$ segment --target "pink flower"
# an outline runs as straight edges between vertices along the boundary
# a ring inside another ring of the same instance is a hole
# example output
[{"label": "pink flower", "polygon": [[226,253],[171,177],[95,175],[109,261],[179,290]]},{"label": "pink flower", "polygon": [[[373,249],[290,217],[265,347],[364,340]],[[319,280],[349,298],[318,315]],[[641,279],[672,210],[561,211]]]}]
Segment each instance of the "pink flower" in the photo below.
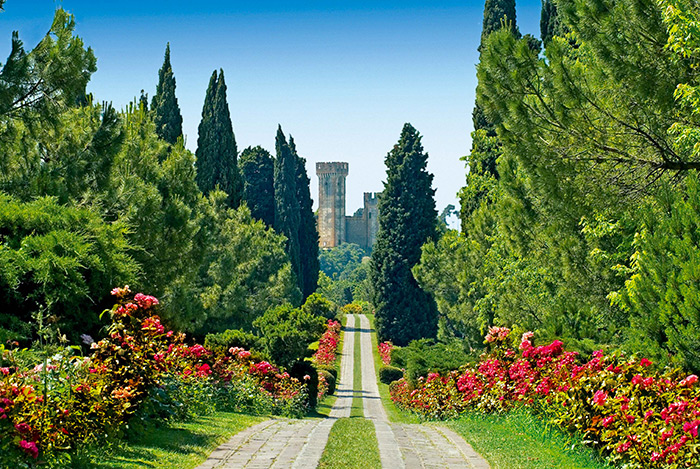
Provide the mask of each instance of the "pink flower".
[{"label": "pink flower", "polygon": [[2,373],[4,375],[9,375],[10,371],[9,368],[5,367],[0,367],[0,373]]},{"label": "pink flower", "polygon": [[593,399],[594,404],[600,406],[604,406],[608,397],[607,393],[603,392],[605,391],[600,390],[595,393]]},{"label": "pink flower", "polygon": [[680,381],[679,384],[680,387],[689,387],[696,383],[698,380],[698,376],[692,374]]},{"label": "pink flower", "polygon": [[683,427],[683,431],[690,433],[694,438],[697,438],[698,432],[698,427],[700,424],[700,420],[696,420],[692,422],[688,422],[684,423]]},{"label": "pink flower", "polygon": [[158,305],[159,303],[158,299],[152,296],[146,295],[142,293],[137,293],[134,297],[134,299],[141,308],[145,310],[149,309],[153,306]]},{"label": "pink flower", "polygon": [[603,427],[607,428],[615,419],[615,416],[613,415],[606,417],[601,421]]},{"label": "pink flower", "polygon": [[310,376],[308,374],[303,376],[303,380],[306,381],[310,380]]},{"label": "pink flower", "polygon": [[118,298],[122,298],[130,293],[130,289],[128,285],[126,285],[122,288],[119,288],[119,287],[112,289],[111,292],[112,295],[117,297]]},{"label": "pink flower", "polygon": [[640,362],[640,365],[644,367],[648,367],[648,366],[652,365],[652,362],[646,358],[642,358]]},{"label": "pink flower", "polygon": [[21,434],[29,433],[31,431],[31,427],[26,423],[24,422],[20,422],[22,423],[15,424],[15,429]]},{"label": "pink flower", "polygon": [[20,448],[26,453],[35,459],[38,457],[38,449],[35,443],[24,440],[21,440],[19,443]]}]

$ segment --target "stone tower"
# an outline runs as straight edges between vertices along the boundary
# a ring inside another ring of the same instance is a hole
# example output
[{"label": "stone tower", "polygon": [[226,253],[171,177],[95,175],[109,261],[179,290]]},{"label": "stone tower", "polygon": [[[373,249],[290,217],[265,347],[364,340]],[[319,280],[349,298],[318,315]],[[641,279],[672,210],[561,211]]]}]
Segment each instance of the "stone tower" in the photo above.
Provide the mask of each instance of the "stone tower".
[{"label": "stone tower", "polygon": [[342,162],[318,162],[316,166],[316,172],[319,178],[319,201],[318,218],[319,244],[321,248],[327,248],[336,247],[346,241],[346,221],[345,212],[346,178],[348,174],[348,163]]}]

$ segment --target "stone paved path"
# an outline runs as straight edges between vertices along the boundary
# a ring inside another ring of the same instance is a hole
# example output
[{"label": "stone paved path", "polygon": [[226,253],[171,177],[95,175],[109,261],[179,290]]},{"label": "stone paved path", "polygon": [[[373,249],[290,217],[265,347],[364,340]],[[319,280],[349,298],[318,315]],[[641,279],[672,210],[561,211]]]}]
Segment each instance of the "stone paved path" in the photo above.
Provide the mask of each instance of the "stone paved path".
[{"label": "stone paved path", "polygon": [[365,417],[374,422],[379,447],[380,457],[383,468],[410,469],[454,468],[485,469],[491,467],[461,437],[447,428],[431,425],[414,425],[390,423],[380,399],[376,378],[369,319],[364,315],[360,315],[362,379],[362,391]]},{"label": "stone paved path", "polygon": [[[365,418],[373,421],[378,441],[382,467],[386,469],[431,469],[435,468],[488,469],[489,465],[457,434],[446,428],[435,425],[411,425],[390,423],[380,399],[376,378],[369,321],[365,315],[349,316],[345,331],[338,388],[336,392],[337,400],[330,413],[330,418],[321,420],[304,420],[270,419],[240,432],[214,451],[198,469],[251,469],[286,468],[311,469],[316,468],[326,445],[332,425],[338,418],[349,417],[355,388],[361,391]],[[353,377],[355,333],[360,333],[362,376],[362,383],[353,383]]]},{"label": "stone paved path", "polygon": [[354,335],[356,328],[356,316],[350,316],[345,329],[343,347],[341,355],[341,370],[336,391],[337,399],[330,413],[330,418],[321,420],[303,420],[271,419],[249,428],[237,434],[226,443],[217,448],[198,469],[242,469],[295,468],[304,469],[317,467],[327,442],[331,428],[338,418],[349,417],[353,399]]}]

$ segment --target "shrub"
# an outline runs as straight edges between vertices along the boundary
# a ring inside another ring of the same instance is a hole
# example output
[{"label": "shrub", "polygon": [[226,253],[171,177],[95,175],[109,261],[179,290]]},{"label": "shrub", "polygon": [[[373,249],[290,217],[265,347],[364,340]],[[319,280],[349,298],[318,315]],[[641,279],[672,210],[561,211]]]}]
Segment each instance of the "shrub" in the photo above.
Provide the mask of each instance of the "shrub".
[{"label": "shrub", "polygon": [[390,342],[385,342],[378,344],[378,350],[382,361],[384,365],[390,365],[391,361],[391,353],[393,348],[393,344],[389,341]]},{"label": "shrub", "polygon": [[313,316],[307,312],[296,309],[289,305],[285,305],[267,311],[263,316],[256,319],[253,324],[262,340],[264,351],[270,357],[272,361],[284,367],[289,368],[298,360],[303,358],[309,345],[318,339],[324,330],[324,322],[323,318]]},{"label": "shrub", "polygon": [[259,351],[262,347],[261,339],[254,334],[238,329],[230,329],[223,332],[215,334],[206,334],[204,346],[216,354],[225,354],[231,347],[237,347],[252,351]]},{"label": "shrub", "polygon": [[348,304],[347,304],[341,308],[341,312],[344,314],[363,314],[363,310],[362,306],[356,303],[350,303]]},{"label": "shrub", "polygon": [[333,302],[329,300],[320,293],[313,293],[307,298],[305,303],[301,307],[302,311],[316,317],[322,317],[326,319],[335,319],[338,313],[338,306]]},{"label": "shrub", "polygon": [[335,363],[336,359],[337,349],[340,338],[340,330],[341,326],[338,321],[328,320],[327,329],[319,340],[318,344],[318,348],[313,355],[313,360],[316,365],[329,365]]},{"label": "shrub", "polygon": [[128,288],[112,290],[120,301],[109,312],[112,322],[108,329],[108,336],[91,345],[92,354],[88,357],[71,356],[65,351],[56,354],[33,368],[23,368],[15,358],[17,352],[0,347],[4,362],[12,365],[0,367],[0,467],[17,466],[21,460],[29,464],[39,457],[49,464],[70,467],[70,452],[82,445],[118,435],[128,426],[138,427],[163,418],[180,418],[211,409],[219,402],[233,404],[238,410],[246,410],[247,400],[254,400],[251,406],[256,410],[292,416],[302,416],[306,410],[306,393],[301,382],[268,363],[255,361],[250,352],[239,348],[232,348],[227,355],[216,357],[202,345],[185,343],[185,336],[165,329],[157,315],[158,299],[142,294],[131,295]]},{"label": "shrub", "polygon": [[468,409],[490,412],[500,412],[524,405],[530,406],[546,415],[563,429],[580,434],[606,454],[615,465],[633,468],[668,468],[697,467],[700,462],[700,451],[697,441],[700,424],[700,388],[697,375],[686,376],[678,370],[652,371],[650,361],[644,358],[640,360],[619,355],[606,355],[601,351],[594,352],[588,361],[579,364],[578,353],[564,351],[562,342],[557,340],[547,345],[533,346],[533,332],[526,332],[519,341],[520,354],[509,345],[510,335],[508,328],[490,328],[486,340],[490,347],[477,364],[444,374],[432,373],[418,379],[414,388],[404,378],[390,387],[392,399],[398,405],[427,417],[452,417]]},{"label": "shrub", "polygon": [[468,356],[457,341],[447,344],[439,343],[435,344],[431,339],[422,339],[413,341],[407,347],[394,347],[391,353],[391,365],[405,369],[407,378],[411,386],[415,386],[417,379],[432,372],[445,373],[457,369],[469,360]]},{"label": "shrub", "polygon": [[379,378],[381,382],[386,384],[390,384],[403,378],[404,374],[402,369],[391,366],[382,366],[379,370]]},{"label": "shrub", "polygon": [[[324,395],[333,395],[335,391],[336,387],[336,378],[330,371],[323,369],[318,370],[319,378],[319,384],[322,380],[326,383],[327,389]],[[322,395],[318,397],[323,397]]]},{"label": "shrub", "polygon": [[309,407],[314,408],[317,402],[319,379],[318,372],[310,362],[301,360],[294,363],[291,368],[289,373],[291,377],[295,378],[307,386],[308,398]]}]

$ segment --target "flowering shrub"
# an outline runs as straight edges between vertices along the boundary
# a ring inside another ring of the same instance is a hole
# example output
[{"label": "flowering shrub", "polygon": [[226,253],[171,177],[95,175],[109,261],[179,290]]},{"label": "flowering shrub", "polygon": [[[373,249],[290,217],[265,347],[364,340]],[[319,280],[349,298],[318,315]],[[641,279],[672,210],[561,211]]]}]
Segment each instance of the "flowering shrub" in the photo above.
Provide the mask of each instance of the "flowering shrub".
[{"label": "flowering shrub", "polygon": [[216,356],[200,344],[185,344],[185,336],[166,329],[155,312],[159,302],[156,298],[139,293],[133,296],[126,286],[112,291],[118,302],[109,313],[112,320],[105,338],[91,344],[92,355],[87,358],[58,355],[31,369],[21,369],[13,359],[13,351],[3,349],[3,361],[15,365],[0,368],[0,466],[15,466],[38,459],[64,466],[69,465],[70,453],[77,445],[117,435],[129,423],[152,414],[159,416],[178,416],[172,409],[179,409],[180,416],[190,408],[203,411],[220,403],[222,407],[237,410],[252,410],[298,416],[306,411],[306,392],[303,384],[266,362],[255,362],[247,350],[231,349],[227,355]]},{"label": "flowering shrub", "polygon": [[328,365],[333,364],[336,360],[337,349],[340,338],[340,334],[341,326],[339,322],[334,320],[328,320],[327,325],[327,329],[319,340],[319,345],[318,349],[313,356],[313,361],[319,365]]},{"label": "flowering shrub", "polygon": [[[333,320],[328,320],[326,327],[327,329],[319,340],[319,346],[312,359],[315,365],[328,368],[336,363],[337,357],[337,351],[340,338],[341,325],[340,322]],[[318,393],[317,398],[321,399],[328,394],[333,392],[335,388],[335,378],[326,370],[319,368],[317,372],[318,374]]]},{"label": "flowering shrub", "polygon": [[391,352],[393,348],[393,344],[389,341],[390,342],[385,342],[378,344],[378,348],[381,359],[384,365],[390,365],[391,361]]},{"label": "flowering shrub", "polygon": [[581,363],[577,353],[564,351],[561,340],[535,347],[532,332],[526,332],[519,340],[519,352],[510,346],[511,334],[507,328],[491,328],[486,340],[491,350],[482,356],[475,366],[467,366],[444,375],[433,373],[419,379],[414,390],[403,378],[390,388],[392,400],[399,406],[430,418],[452,417],[468,409],[489,412],[500,412],[524,405],[546,414],[563,429],[580,434],[595,445],[615,463],[640,468],[668,468],[697,467],[700,463],[700,451],[697,438],[700,425],[700,389],[696,375],[685,376],[679,370],[651,371],[649,359],[638,360],[616,355],[606,355],[601,351],[595,352],[589,361]]}]

